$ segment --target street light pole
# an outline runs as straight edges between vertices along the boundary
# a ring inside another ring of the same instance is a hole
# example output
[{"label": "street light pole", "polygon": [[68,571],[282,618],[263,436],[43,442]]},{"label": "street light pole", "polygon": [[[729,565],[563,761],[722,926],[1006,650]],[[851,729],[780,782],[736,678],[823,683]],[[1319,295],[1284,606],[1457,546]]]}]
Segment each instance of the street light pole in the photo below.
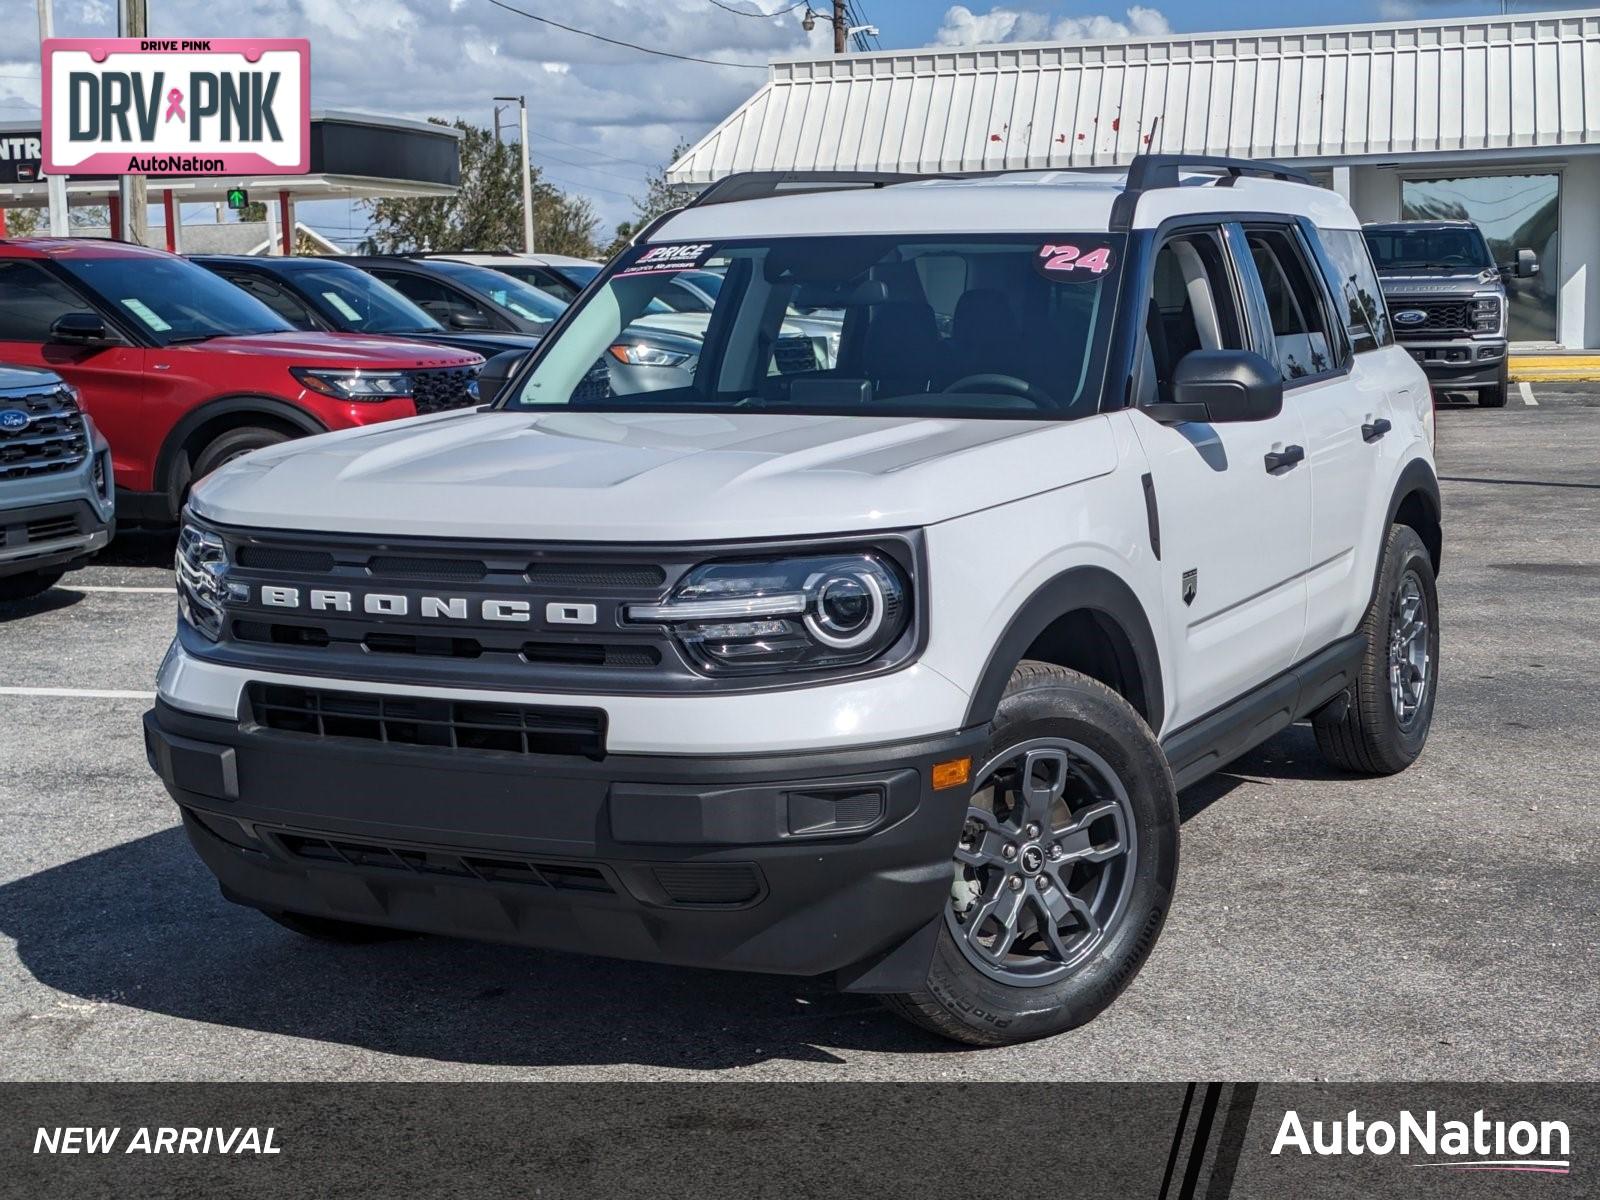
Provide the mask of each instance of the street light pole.
[{"label": "street light pole", "polygon": [[[531,254],[535,251],[535,237],[528,124],[526,99],[525,95],[516,97],[506,96],[495,96],[494,100],[506,102],[516,101],[519,105],[523,219],[525,252]],[[496,133],[498,138],[498,113],[496,119]]]},{"label": "street light pole", "polygon": [[[47,186],[49,225],[51,236],[64,237],[69,233],[68,203],[65,177],[52,173],[47,176]],[[50,0],[38,0],[37,5],[39,30],[41,43],[53,37],[53,23]],[[41,112],[44,107],[41,99]]]}]

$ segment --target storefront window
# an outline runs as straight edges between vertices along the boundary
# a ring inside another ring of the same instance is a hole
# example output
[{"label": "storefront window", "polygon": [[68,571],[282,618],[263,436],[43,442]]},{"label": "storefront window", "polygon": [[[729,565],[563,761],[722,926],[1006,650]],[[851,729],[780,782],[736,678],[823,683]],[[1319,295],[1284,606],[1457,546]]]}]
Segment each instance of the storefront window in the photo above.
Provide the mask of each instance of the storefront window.
[{"label": "storefront window", "polygon": [[1533,175],[1503,175],[1427,180],[1404,180],[1402,188],[1402,218],[1409,220],[1471,220],[1481,228],[1497,264],[1514,265],[1517,249],[1533,249],[1542,267],[1538,275],[1519,279],[1507,270],[1505,280],[1509,301],[1509,338],[1514,341],[1555,342],[1557,325],[1559,176],[1552,174]]}]

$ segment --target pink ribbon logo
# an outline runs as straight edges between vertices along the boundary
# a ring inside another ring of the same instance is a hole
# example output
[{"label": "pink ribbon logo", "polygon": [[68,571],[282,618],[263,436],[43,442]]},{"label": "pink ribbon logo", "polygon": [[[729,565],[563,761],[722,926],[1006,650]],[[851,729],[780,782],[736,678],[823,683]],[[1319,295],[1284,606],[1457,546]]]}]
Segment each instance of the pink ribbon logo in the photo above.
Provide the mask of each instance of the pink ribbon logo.
[{"label": "pink ribbon logo", "polygon": [[169,122],[176,117],[181,121],[187,120],[182,106],[183,94],[179,88],[173,88],[168,95],[169,104],[165,115],[164,122]]}]

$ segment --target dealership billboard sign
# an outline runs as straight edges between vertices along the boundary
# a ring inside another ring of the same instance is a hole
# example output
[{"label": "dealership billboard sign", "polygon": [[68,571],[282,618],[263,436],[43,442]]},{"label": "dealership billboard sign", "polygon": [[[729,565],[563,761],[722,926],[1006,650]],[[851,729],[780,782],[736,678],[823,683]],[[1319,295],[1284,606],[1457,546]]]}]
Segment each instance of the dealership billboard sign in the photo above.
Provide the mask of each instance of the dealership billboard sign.
[{"label": "dealership billboard sign", "polygon": [[47,39],[43,45],[43,170],[50,174],[228,175],[303,174],[309,172],[309,42],[305,39],[89,39]]}]

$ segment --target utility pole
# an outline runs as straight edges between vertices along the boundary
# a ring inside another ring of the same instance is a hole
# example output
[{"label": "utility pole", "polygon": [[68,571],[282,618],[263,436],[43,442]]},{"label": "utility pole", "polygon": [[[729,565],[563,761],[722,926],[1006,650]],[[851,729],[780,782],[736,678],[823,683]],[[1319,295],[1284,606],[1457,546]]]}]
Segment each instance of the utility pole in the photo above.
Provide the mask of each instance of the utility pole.
[{"label": "utility pole", "polygon": [[833,0],[833,14],[834,54],[839,55],[846,53],[849,27],[846,0]]},{"label": "utility pole", "polygon": [[[67,236],[69,232],[68,202],[65,177],[53,173],[47,176],[47,188],[50,235],[57,237]],[[53,37],[53,23],[50,0],[38,0],[37,6],[39,30],[41,43]],[[44,106],[41,96],[41,113]]]},{"label": "utility pole", "polygon": [[[517,101],[520,112],[520,149],[522,184],[522,200],[525,253],[532,254],[535,250],[535,237],[530,155],[526,98],[522,95],[514,97],[508,96],[495,96],[494,100],[505,102]],[[499,129],[497,110],[496,117],[496,137]]]},{"label": "utility pole", "polygon": [[[141,175],[124,175],[118,180],[124,228],[123,232],[124,239],[141,245],[148,243],[148,207],[146,178]],[[147,0],[119,0],[119,36],[143,39],[148,35]]]}]

